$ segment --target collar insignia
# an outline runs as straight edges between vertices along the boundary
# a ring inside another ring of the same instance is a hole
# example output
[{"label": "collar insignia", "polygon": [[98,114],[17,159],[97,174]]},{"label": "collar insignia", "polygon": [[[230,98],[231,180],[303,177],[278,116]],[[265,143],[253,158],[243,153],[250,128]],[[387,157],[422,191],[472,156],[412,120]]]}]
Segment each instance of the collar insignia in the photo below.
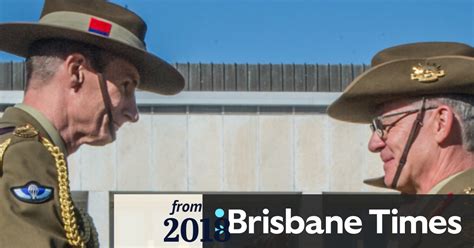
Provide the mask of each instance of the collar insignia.
[{"label": "collar insignia", "polygon": [[38,135],[38,131],[33,127],[29,124],[27,124],[25,125],[16,127],[14,131],[14,135],[19,137],[26,138],[30,138],[34,137]]},{"label": "collar insignia", "polygon": [[442,67],[435,64],[431,64],[427,63],[428,64],[422,65],[421,63],[416,66],[412,67],[411,80],[418,80],[419,82],[426,83],[434,82],[438,80],[441,77],[445,76],[445,71],[440,69]]},{"label": "collar insignia", "polygon": [[464,193],[466,194],[470,194],[473,195],[474,193],[474,188],[472,187],[468,187],[464,189]]},{"label": "collar insignia", "polygon": [[51,199],[52,199],[54,189],[50,187],[43,186],[36,182],[32,181],[22,186],[17,187],[13,187],[10,189],[13,195],[19,200],[23,202],[30,203],[43,203]]}]

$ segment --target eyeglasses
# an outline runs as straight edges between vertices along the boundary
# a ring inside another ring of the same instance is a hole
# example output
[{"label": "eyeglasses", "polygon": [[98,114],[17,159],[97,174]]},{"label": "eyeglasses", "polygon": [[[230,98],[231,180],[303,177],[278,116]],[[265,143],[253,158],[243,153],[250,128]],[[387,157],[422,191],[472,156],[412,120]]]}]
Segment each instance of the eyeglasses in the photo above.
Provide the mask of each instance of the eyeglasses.
[{"label": "eyeglasses", "polygon": [[[370,125],[372,132],[376,132],[378,136],[383,140],[388,132],[387,130],[392,127],[396,125],[399,121],[408,116],[423,110],[423,106],[422,108],[411,110],[400,112],[390,114],[376,117],[372,119],[372,123]],[[393,117],[399,115],[404,115],[395,121],[389,124],[383,124],[382,120],[388,118]],[[432,107],[428,107],[424,108],[425,111],[435,109],[439,106],[430,106]]]}]

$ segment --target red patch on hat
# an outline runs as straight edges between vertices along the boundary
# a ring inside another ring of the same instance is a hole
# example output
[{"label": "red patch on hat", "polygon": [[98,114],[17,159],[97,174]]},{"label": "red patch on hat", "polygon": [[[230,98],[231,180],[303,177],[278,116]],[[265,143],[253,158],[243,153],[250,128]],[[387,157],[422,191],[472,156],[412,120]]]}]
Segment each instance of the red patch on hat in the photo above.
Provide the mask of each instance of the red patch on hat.
[{"label": "red patch on hat", "polygon": [[95,18],[91,18],[90,20],[89,27],[88,31],[91,32],[99,34],[107,37],[110,35],[111,27],[112,29],[112,24]]}]

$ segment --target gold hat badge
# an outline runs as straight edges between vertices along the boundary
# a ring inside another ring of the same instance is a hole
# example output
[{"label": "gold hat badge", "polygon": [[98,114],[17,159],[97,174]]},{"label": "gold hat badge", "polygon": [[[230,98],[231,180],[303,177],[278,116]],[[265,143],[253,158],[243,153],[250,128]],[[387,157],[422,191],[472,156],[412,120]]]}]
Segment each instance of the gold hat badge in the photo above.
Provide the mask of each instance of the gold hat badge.
[{"label": "gold hat badge", "polygon": [[445,76],[445,71],[440,69],[442,67],[435,64],[431,64],[427,63],[426,65],[422,65],[421,63],[416,66],[412,67],[411,80],[417,80],[420,82],[426,83],[433,82],[438,80],[438,78]]}]

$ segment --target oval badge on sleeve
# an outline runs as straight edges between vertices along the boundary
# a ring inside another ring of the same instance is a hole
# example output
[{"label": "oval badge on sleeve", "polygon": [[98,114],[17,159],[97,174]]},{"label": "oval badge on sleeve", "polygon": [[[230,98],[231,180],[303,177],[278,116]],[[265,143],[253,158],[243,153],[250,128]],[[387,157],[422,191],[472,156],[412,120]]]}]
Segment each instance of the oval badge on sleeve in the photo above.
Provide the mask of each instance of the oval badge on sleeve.
[{"label": "oval badge on sleeve", "polygon": [[28,203],[43,203],[53,198],[53,188],[44,186],[36,182],[32,181],[24,185],[25,186],[13,187],[10,189],[13,195],[19,200]]}]

